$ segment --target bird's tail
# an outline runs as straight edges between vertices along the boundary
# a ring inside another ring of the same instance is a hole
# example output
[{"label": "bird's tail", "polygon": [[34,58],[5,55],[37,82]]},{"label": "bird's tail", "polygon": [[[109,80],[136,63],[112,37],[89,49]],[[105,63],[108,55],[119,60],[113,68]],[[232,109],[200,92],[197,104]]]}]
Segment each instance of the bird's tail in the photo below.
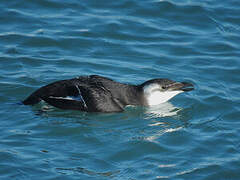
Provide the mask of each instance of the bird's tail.
[{"label": "bird's tail", "polygon": [[25,105],[33,105],[38,103],[42,100],[37,96],[32,94],[33,95],[31,95],[28,97],[23,101],[21,102]]}]

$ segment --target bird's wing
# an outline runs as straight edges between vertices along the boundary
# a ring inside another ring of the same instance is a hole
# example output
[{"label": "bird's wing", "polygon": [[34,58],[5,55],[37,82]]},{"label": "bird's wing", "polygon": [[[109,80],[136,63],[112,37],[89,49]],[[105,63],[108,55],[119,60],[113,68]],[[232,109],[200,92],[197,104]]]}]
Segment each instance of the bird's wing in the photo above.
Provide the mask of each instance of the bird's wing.
[{"label": "bird's wing", "polygon": [[39,101],[43,100],[52,105],[59,108],[66,109],[71,109],[84,110],[85,106],[84,100],[82,98],[78,88],[76,85],[76,81],[74,79],[72,80],[64,80],[55,82],[47,85],[40,88],[34,92],[27,98],[23,101],[23,104],[28,105],[32,105],[38,103]]},{"label": "bird's wing", "polygon": [[43,95],[41,95],[41,99],[42,99],[49,104],[58,108],[65,109],[79,110],[83,111],[87,111],[87,106],[80,89],[82,88],[75,82],[73,81],[64,81],[66,82],[62,82],[51,85],[53,86],[46,87],[47,91],[48,92]]},{"label": "bird's wing", "polygon": [[117,99],[112,96],[111,92],[104,87],[102,83],[85,83],[81,82],[76,79],[66,80],[58,81],[42,87],[37,90],[33,93],[26,99],[23,102],[23,104],[28,105],[32,105],[37,103],[41,100],[43,100],[49,104],[58,108],[64,109],[68,109],[84,111],[93,112],[119,112],[123,111],[123,105]]},{"label": "bird's wing", "polygon": [[79,88],[81,92],[82,98],[84,99],[86,106],[87,111],[92,112],[122,112],[124,107],[124,105],[122,105],[120,101],[113,97],[111,91],[110,91],[104,87],[101,83],[97,83],[99,84],[95,84],[88,87],[80,86]]}]

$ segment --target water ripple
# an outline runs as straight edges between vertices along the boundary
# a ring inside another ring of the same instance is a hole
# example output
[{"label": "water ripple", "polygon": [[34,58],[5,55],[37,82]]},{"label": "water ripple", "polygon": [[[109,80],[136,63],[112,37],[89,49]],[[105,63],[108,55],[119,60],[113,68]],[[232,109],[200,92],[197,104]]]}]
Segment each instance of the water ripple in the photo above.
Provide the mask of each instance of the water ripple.
[{"label": "water ripple", "polygon": [[[239,179],[239,117],[240,77],[239,48],[240,38],[239,1],[233,0],[222,2],[205,0],[201,1],[187,0],[151,0],[142,2],[134,0],[112,1],[87,1],[81,2],[74,0],[63,2],[52,0],[38,0],[34,1],[18,0],[9,1],[2,0],[0,16],[0,102],[1,123],[0,150],[0,178],[5,179],[63,179],[190,179]],[[88,74],[97,74],[109,77],[120,82],[138,84],[146,80],[159,77],[191,82],[196,87],[194,92],[180,94],[161,107],[150,108],[134,107],[127,107],[125,113],[111,114],[90,114],[73,111],[64,111],[42,104],[32,107],[20,105],[20,101],[39,87],[54,81]]]}]

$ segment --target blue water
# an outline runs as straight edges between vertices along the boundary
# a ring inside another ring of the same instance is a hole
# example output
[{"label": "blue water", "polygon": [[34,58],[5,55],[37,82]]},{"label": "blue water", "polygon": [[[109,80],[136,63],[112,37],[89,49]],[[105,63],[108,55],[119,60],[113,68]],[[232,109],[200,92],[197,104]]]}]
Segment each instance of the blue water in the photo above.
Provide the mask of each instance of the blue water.
[{"label": "blue water", "polygon": [[[71,0],[67,1],[45,0],[0,0],[0,103],[0,179],[45,179],[49,180],[64,179],[89,179],[94,180],[117,179],[130,180],[149,179],[240,180],[240,175],[240,46],[240,0],[221,1],[213,0],[159,0],[83,1]],[[64,111],[41,104],[33,107],[19,104],[21,100],[40,87],[54,81],[89,74],[96,74],[108,77],[120,82],[137,84],[153,78],[168,78],[174,80],[192,82],[197,90],[176,96],[169,102],[155,108],[128,107],[124,113],[102,114],[90,114],[74,111]]]}]

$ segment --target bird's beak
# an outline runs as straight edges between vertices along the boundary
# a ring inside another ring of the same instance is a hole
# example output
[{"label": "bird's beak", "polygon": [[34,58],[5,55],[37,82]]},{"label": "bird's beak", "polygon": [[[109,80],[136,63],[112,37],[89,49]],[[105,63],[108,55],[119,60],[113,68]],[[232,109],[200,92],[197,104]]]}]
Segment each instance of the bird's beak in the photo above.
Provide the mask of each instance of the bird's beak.
[{"label": "bird's beak", "polygon": [[174,83],[170,85],[169,84],[168,90],[173,91],[183,91],[187,92],[185,91],[190,91],[194,90],[194,88],[193,84],[185,82],[178,82]]}]

